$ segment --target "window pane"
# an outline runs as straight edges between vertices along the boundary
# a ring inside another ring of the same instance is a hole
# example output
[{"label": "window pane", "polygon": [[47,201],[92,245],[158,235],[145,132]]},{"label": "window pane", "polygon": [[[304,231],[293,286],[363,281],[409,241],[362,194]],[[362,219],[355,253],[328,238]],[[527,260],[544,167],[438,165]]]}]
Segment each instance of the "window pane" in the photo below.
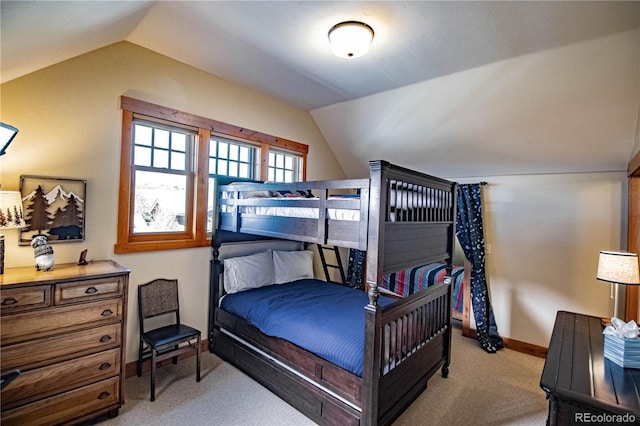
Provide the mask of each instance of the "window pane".
[{"label": "window pane", "polygon": [[160,168],[168,168],[169,166],[169,160],[168,151],[155,149],[157,150],[154,150],[153,167]]},{"label": "window pane", "polygon": [[209,161],[209,173],[212,174],[217,174],[216,163],[216,162],[215,158],[210,158]]},{"label": "window pane", "polygon": [[268,171],[268,178],[267,180],[272,182],[275,181],[275,169],[271,168],[269,168]]},{"label": "window pane", "polygon": [[236,162],[231,162],[230,160],[229,164],[229,168],[228,173],[229,176],[237,177],[238,175],[238,163]]},{"label": "window pane", "polygon": [[288,170],[286,171],[285,172],[285,182],[292,182],[294,181],[293,176],[293,172]]},{"label": "window pane", "polygon": [[284,166],[284,156],[281,154],[276,154],[276,167],[281,168],[285,167]]},{"label": "window pane", "polygon": [[228,158],[228,144],[223,142],[219,142],[218,153],[218,157],[221,158]]},{"label": "window pane", "polygon": [[283,174],[283,170],[279,169],[276,169],[276,175],[275,180],[278,182],[282,182],[284,181]]},{"label": "window pane", "polygon": [[161,129],[155,129],[154,142],[154,146],[158,148],[163,148],[168,149],[169,147],[169,131]]},{"label": "window pane", "polygon": [[209,155],[212,157],[216,157],[217,149],[217,141],[213,140],[210,140],[209,145]]},{"label": "window pane", "polygon": [[223,175],[228,175],[227,161],[223,160],[218,160],[218,174]]},{"label": "window pane", "polygon": [[207,222],[206,229],[208,233],[213,232],[213,221],[215,212],[214,211],[214,201],[215,179],[209,177],[208,182],[207,207]]},{"label": "window pane", "polygon": [[288,156],[285,156],[285,169],[293,170],[293,158],[294,157],[286,155]]},{"label": "window pane", "polygon": [[186,151],[186,136],[185,134],[173,132],[172,135],[171,149],[174,150],[184,152]]},{"label": "window pane", "polygon": [[237,145],[230,145],[229,148],[229,159],[238,161],[237,160],[239,159],[239,146]]},{"label": "window pane", "polygon": [[184,153],[178,152],[172,152],[171,157],[171,168],[175,170],[186,170],[186,157]]},{"label": "window pane", "polygon": [[186,197],[187,177],[183,175],[174,175],[155,172],[135,171],[134,223],[134,233],[163,232],[177,232],[184,231],[185,227]]},{"label": "window pane", "polygon": [[275,167],[275,154],[270,152],[268,158],[268,166],[271,167]]},{"label": "window pane", "polygon": [[246,178],[250,178],[250,176],[249,171],[250,173],[249,165],[247,164],[240,164],[239,168],[239,172],[238,176],[241,177]]},{"label": "window pane", "polygon": [[241,147],[240,148],[240,161],[243,162],[248,163],[250,160],[250,151],[248,147],[243,146]]},{"label": "window pane", "polygon": [[149,148],[136,146],[134,149],[134,164],[140,166],[151,166],[151,149]]},{"label": "window pane", "polygon": [[134,131],[135,135],[135,139],[134,144],[140,145],[151,146],[152,134],[152,130],[150,127],[139,125],[135,125]]}]

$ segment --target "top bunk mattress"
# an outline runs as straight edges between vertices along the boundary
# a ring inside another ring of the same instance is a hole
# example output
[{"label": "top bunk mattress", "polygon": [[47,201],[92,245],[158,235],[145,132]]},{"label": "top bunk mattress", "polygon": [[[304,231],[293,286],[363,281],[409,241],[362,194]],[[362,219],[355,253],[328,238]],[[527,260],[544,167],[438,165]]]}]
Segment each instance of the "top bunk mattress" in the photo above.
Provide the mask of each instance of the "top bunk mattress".
[{"label": "top bunk mattress", "polygon": [[[298,218],[319,219],[319,209],[311,207],[296,207],[292,201],[300,198],[276,197],[257,197],[252,199],[267,200],[275,205],[267,206],[240,206],[240,214],[249,214],[265,216],[292,217]],[[360,221],[360,211],[352,209],[327,208],[327,218],[333,220],[356,221]],[[220,209],[224,213],[233,213],[233,207],[228,205],[223,204]],[[345,197],[329,197],[328,200],[338,200],[345,199]],[[308,197],[303,200],[318,200],[318,198],[310,198]]]},{"label": "top bunk mattress", "polygon": [[[220,302],[220,307],[228,312],[243,318],[255,326],[264,334],[286,340],[360,377],[362,376],[364,361],[365,307],[368,303],[368,297],[365,292],[336,284],[312,279],[304,279],[289,283],[272,285],[225,295]],[[391,298],[381,296],[378,300],[379,305],[385,306],[395,301]]]}]

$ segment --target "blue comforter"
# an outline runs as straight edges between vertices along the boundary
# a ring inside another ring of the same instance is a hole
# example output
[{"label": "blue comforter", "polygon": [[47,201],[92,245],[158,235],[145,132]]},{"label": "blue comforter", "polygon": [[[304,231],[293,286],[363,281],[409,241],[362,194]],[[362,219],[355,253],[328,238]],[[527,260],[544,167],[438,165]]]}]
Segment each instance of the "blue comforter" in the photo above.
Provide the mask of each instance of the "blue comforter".
[{"label": "blue comforter", "polygon": [[[361,377],[363,369],[365,314],[364,308],[368,302],[367,294],[362,291],[327,282],[310,279],[304,279],[290,283],[273,285],[226,295],[221,302],[221,308],[247,320],[267,335],[281,338],[291,342],[352,373]],[[378,303],[383,306],[393,303],[393,299],[381,296]]]}]

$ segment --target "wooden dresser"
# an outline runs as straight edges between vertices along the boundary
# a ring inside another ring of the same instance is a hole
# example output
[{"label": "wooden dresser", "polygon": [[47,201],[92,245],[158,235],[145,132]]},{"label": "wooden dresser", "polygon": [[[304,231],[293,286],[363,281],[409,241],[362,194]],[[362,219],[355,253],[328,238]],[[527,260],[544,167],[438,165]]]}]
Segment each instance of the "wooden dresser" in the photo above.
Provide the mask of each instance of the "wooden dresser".
[{"label": "wooden dresser", "polygon": [[638,393],[640,386],[640,369],[622,368],[604,357],[604,338],[600,317],[589,316],[565,311],[558,311],[540,383],[549,401],[548,426],[560,425],[587,424],[609,425],[640,424],[640,397]]},{"label": "wooden dresser", "polygon": [[2,390],[0,423],[4,426],[15,425],[53,425],[63,423],[77,423],[106,413],[115,417],[124,400],[125,337],[129,270],[111,261],[95,261],[83,266],[72,264],[56,264],[53,271],[39,272],[33,267],[7,268],[0,278],[0,365],[3,374],[16,369],[22,373]]}]

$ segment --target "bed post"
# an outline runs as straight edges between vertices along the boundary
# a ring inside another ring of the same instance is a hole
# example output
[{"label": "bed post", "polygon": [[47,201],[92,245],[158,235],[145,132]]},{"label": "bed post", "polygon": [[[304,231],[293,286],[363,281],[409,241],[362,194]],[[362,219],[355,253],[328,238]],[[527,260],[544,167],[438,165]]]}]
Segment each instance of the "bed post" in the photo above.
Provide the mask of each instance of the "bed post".
[{"label": "bed post", "polygon": [[[451,219],[450,230],[448,234],[447,250],[450,255],[447,261],[447,274],[449,277],[448,300],[452,301],[453,288],[452,269],[453,257],[455,249],[456,230],[457,214],[457,182],[451,182],[451,193],[452,195],[450,217]],[[445,348],[445,361],[441,369],[442,377],[448,377],[449,367],[451,360],[451,347],[452,335],[451,318],[452,314],[449,306],[448,312],[449,314],[447,319],[448,323],[445,333],[447,332]]]},{"label": "bed post", "polygon": [[379,324],[380,312],[380,306],[368,304],[365,308],[365,346],[363,374],[362,425],[376,426],[378,421],[379,403],[379,377],[381,366],[381,337]]},{"label": "bed post", "polygon": [[209,350],[212,354],[214,351],[214,334],[215,312],[218,306],[220,295],[220,275],[222,271],[222,263],[219,258],[219,253],[220,243],[214,234],[212,238],[212,258],[210,261],[210,280],[209,291],[208,334],[208,342]]},{"label": "bed post", "polygon": [[387,200],[386,179],[389,163],[382,161],[370,161],[370,168],[369,214],[367,257],[366,264],[366,279],[368,286],[369,302],[369,306],[377,306],[377,300],[379,295],[379,291],[378,287],[381,283],[383,275],[383,249],[381,245],[384,240],[384,225]]},{"label": "bed post", "polygon": [[377,426],[379,410],[379,379],[381,367],[381,338],[380,321],[381,309],[378,304],[379,288],[383,275],[383,251],[381,244],[384,240],[384,225],[387,200],[386,179],[389,163],[382,161],[370,161],[370,168],[369,215],[366,278],[368,289],[369,304],[365,308],[365,352],[364,357],[363,380],[362,425]]}]

